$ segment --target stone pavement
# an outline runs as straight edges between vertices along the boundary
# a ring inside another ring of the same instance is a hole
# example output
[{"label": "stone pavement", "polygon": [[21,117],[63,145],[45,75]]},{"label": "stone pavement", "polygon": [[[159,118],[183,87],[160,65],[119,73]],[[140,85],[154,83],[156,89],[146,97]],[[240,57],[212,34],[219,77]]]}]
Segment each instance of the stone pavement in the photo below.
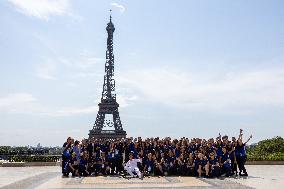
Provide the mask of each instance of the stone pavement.
[{"label": "stone pavement", "polygon": [[53,173],[57,175],[59,174],[60,169],[59,167],[51,166],[45,166],[43,167],[0,167],[0,188],[6,185],[12,184],[17,182],[22,181],[26,179],[30,179],[42,174],[49,174]]},{"label": "stone pavement", "polygon": [[266,189],[284,189],[284,165],[247,165],[246,167],[248,171],[250,177],[246,177],[239,179],[232,178],[226,179],[233,182],[238,183],[255,188]]},{"label": "stone pavement", "polygon": [[0,167],[0,189],[16,189],[20,188],[35,189],[44,189],[48,188],[52,189],[69,188],[73,189],[78,188],[131,188],[135,189],[140,188],[171,188],[208,189],[227,188],[231,189],[270,188],[284,188],[284,166],[282,165],[269,166],[259,165],[254,165],[252,166],[247,166],[250,176],[246,178],[235,177],[231,178],[213,179],[209,179],[189,177],[147,177],[142,180],[134,178],[132,179],[128,179],[111,176],[105,177],[101,176],[95,177],[76,177],[62,178],[60,172],[60,167],[52,166],[54,167],[20,167],[14,168]]}]

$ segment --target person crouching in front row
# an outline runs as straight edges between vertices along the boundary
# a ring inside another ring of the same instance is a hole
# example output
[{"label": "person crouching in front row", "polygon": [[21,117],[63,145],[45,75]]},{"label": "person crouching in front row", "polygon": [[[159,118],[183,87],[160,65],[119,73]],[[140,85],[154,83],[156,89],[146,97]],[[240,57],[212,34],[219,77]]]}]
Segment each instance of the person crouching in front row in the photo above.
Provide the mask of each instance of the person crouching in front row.
[{"label": "person crouching in front row", "polygon": [[127,163],[126,163],[124,168],[127,172],[127,173],[133,177],[135,176],[134,173],[138,175],[137,176],[141,179],[143,178],[143,176],[139,169],[137,164],[140,163],[142,163],[141,159],[135,159],[133,158],[133,154],[131,153],[129,153],[129,159]]},{"label": "person crouching in front row", "polygon": [[215,177],[219,177],[220,176],[219,172],[220,174],[220,166],[218,161],[218,157],[217,159],[215,152],[211,152],[209,155],[209,158],[206,169],[210,170],[209,171],[209,176],[213,178]]},{"label": "person crouching in front row", "polygon": [[222,154],[220,160],[221,160],[220,164],[221,168],[221,174],[225,174],[226,177],[228,177],[232,175],[231,172],[231,162],[229,153],[228,153],[226,148],[224,145],[222,148]]},{"label": "person crouching in front row", "polygon": [[78,168],[79,172],[79,173],[82,177],[82,175],[84,176],[88,176],[89,174],[88,170],[87,172],[88,164],[88,152],[86,151],[85,150],[82,154],[79,165],[79,170]]},{"label": "person crouching in front row", "polygon": [[68,176],[71,171],[73,177],[75,176],[79,176],[78,168],[79,164],[79,161],[77,159],[76,154],[77,153],[73,152],[70,160],[69,163],[68,170],[69,168],[68,174]]}]

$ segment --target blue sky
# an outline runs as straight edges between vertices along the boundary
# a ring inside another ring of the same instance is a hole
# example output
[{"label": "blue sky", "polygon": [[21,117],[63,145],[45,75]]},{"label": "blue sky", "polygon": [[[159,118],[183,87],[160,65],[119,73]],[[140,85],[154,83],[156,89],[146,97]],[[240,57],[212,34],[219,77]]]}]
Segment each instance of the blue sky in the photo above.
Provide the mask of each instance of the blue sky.
[{"label": "blue sky", "polygon": [[284,22],[283,1],[271,0],[267,1],[255,0],[224,1],[220,0],[139,1],[45,0],[1,0],[0,5],[0,77],[0,145],[35,145],[39,142],[45,146],[61,145],[69,135],[79,140],[87,136],[94,123],[102,90],[107,35],[105,28],[109,18],[109,9],[112,9],[113,21],[116,28],[114,35],[115,75],[120,114],[124,129],[132,136],[212,137],[220,134],[237,135],[239,128],[243,128],[246,136],[253,134],[253,142],[275,136],[284,136]]}]

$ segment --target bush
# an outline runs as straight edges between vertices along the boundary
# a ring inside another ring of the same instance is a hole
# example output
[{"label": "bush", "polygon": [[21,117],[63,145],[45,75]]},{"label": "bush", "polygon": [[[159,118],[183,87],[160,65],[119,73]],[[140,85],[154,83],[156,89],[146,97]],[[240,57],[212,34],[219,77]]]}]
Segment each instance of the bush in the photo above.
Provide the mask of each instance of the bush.
[{"label": "bush", "polygon": [[60,161],[58,160],[62,157],[57,155],[51,156],[27,156],[29,155],[25,156],[21,156],[15,155],[16,156],[12,156],[10,160],[13,162],[55,162]]},{"label": "bush", "polygon": [[247,150],[248,160],[255,161],[264,161],[262,160],[271,161],[284,161],[284,140],[282,137],[278,136],[271,139],[267,139],[259,142],[255,145],[250,146]]}]

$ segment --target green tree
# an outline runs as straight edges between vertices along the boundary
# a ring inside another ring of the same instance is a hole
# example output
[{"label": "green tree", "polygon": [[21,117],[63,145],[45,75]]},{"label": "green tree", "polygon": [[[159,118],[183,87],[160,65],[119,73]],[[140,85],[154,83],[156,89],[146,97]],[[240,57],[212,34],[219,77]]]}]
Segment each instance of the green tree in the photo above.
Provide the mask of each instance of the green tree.
[{"label": "green tree", "polygon": [[278,136],[271,139],[262,140],[255,145],[250,146],[247,151],[248,153],[248,159],[251,160],[276,160],[283,161],[284,159],[284,140],[282,137]]}]

